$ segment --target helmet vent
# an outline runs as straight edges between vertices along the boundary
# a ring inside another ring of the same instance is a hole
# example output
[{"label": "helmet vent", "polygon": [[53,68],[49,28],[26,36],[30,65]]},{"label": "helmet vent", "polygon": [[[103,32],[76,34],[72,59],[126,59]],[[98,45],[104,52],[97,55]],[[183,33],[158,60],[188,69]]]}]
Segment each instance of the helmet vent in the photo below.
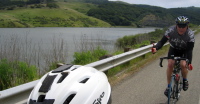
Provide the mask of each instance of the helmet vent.
[{"label": "helmet vent", "polygon": [[71,94],[65,101],[63,104],[69,104],[76,94]]},{"label": "helmet vent", "polygon": [[68,72],[65,72],[61,73],[62,75],[58,81],[57,83],[61,83],[69,74]]},{"label": "helmet vent", "polygon": [[88,78],[83,79],[85,80],[80,81],[80,83],[85,83],[90,79]]}]

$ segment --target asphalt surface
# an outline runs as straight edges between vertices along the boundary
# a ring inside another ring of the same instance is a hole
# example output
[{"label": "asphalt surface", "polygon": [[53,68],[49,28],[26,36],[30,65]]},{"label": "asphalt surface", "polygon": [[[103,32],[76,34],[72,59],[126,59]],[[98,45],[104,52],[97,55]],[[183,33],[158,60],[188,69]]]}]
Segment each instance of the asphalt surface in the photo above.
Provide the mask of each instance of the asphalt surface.
[{"label": "asphalt surface", "polygon": [[[166,104],[167,100],[167,98],[164,94],[164,90],[166,89],[167,85],[166,76],[167,60],[163,60],[163,66],[165,67],[159,67],[159,59],[156,59],[156,60],[150,63],[138,72],[133,74],[133,75],[126,77],[125,79],[114,86],[112,86],[112,104]],[[193,52],[193,60],[192,64],[194,68],[193,70],[188,72],[189,89],[186,91],[181,90],[181,96],[177,103],[175,104],[200,104],[200,40],[200,34],[199,34],[195,36],[195,46]]]}]

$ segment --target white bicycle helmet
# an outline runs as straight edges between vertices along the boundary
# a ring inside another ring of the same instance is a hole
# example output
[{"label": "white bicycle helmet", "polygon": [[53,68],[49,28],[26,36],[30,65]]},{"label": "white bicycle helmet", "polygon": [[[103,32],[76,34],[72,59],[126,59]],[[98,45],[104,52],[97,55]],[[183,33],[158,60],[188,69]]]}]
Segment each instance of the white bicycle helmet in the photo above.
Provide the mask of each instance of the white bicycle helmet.
[{"label": "white bicycle helmet", "polygon": [[111,88],[107,78],[105,74],[91,67],[82,66],[78,65],[63,65],[56,69],[52,71],[51,71],[43,76],[38,83],[34,88],[31,93],[28,99],[28,104],[106,104],[111,103]]},{"label": "white bicycle helmet", "polygon": [[180,16],[178,17],[177,17],[175,21],[176,21],[176,24],[180,24],[185,25],[189,24],[189,18],[188,18],[185,16]]}]

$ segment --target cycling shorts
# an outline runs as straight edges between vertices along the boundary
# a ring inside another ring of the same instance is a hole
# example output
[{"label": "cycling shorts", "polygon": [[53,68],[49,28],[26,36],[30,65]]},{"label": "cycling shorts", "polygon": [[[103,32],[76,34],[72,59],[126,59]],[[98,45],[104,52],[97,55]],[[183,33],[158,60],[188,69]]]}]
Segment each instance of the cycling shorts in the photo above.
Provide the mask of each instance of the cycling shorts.
[{"label": "cycling shorts", "polygon": [[171,47],[170,46],[168,53],[168,57],[173,57],[171,56],[178,57],[187,58],[187,55],[185,50],[178,50]]}]

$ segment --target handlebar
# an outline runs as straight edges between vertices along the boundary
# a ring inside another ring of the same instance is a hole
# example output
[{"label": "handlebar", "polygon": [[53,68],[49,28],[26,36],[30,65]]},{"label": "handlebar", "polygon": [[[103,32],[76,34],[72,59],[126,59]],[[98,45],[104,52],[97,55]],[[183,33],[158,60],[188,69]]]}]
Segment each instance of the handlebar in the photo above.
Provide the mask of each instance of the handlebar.
[{"label": "handlebar", "polygon": [[187,58],[175,57],[161,57],[160,60],[160,67],[163,67],[162,63],[163,61],[163,59],[171,59],[181,61],[181,60],[185,60],[188,65],[189,61]]}]

